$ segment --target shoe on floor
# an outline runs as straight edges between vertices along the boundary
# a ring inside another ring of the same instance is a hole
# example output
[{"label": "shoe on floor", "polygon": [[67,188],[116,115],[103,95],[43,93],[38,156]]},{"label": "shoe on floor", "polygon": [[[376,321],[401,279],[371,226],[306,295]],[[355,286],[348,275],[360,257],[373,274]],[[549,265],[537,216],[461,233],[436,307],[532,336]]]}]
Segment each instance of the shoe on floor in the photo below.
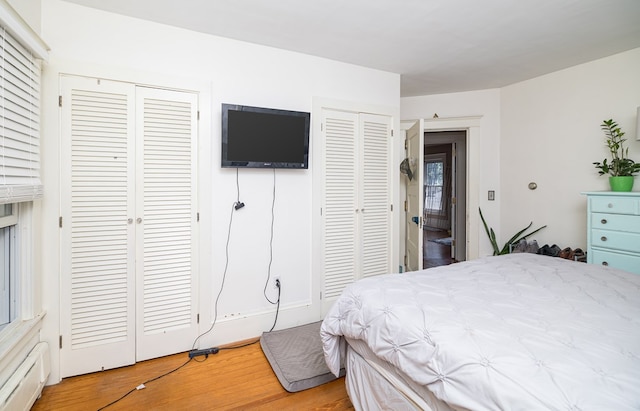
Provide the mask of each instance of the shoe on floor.
[{"label": "shoe on floor", "polygon": [[526,248],[525,252],[530,253],[537,253],[539,249],[539,248],[538,244],[536,240],[532,240],[532,241],[528,243]]},{"label": "shoe on floor", "polygon": [[537,254],[544,255],[549,255],[549,246],[550,245],[546,244],[544,245],[538,249]]},{"label": "shoe on floor", "polygon": [[578,248],[574,250],[574,254],[573,259],[575,261],[583,262],[586,262],[586,255],[584,251],[580,248]]},{"label": "shoe on floor", "polygon": [[554,244],[550,247],[549,248],[549,253],[548,255],[555,257],[557,257],[559,254],[561,250],[560,247],[555,244]]},{"label": "shoe on floor", "polygon": [[512,253],[522,253],[526,252],[527,245],[527,241],[524,239],[522,240],[520,240],[514,247],[512,243]]},{"label": "shoe on floor", "polygon": [[558,253],[558,257],[572,260],[574,252],[573,251],[570,247],[567,247],[563,249]]}]

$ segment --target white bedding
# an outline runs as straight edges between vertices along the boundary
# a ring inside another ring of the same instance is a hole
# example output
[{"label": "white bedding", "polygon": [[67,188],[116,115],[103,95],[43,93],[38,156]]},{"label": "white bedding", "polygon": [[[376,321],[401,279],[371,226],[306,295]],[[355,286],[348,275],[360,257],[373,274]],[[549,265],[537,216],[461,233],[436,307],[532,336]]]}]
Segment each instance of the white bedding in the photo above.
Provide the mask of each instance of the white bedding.
[{"label": "white bedding", "polygon": [[339,372],[339,359],[344,353],[344,337],[363,340],[378,357],[392,364],[419,384],[427,386],[437,397],[452,406],[474,410],[636,410],[640,409],[640,276],[609,268],[545,256],[523,253],[487,258],[411,273],[383,275],[362,280],[348,287],[326,316],[321,329],[325,358],[332,372]]}]

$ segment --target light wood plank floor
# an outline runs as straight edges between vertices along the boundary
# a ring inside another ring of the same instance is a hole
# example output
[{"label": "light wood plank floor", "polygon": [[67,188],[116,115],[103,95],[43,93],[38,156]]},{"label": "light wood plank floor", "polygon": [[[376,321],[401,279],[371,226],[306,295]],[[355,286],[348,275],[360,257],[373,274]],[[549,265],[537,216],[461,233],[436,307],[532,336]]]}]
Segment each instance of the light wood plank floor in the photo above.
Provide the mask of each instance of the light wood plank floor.
[{"label": "light wood plank floor", "polygon": [[[354,409],[347,395],[344,384],[344,378],[307,390],[296,393],[289,393],[283,389],[257,343],[240,349],[223,350],[205,360],[200,356],[193,360],[177,371],[155,381],[147,383],[144,389],[136,390],[120,401],[108,407],[107,411],[128,410],[348,410]],[[64,379],[60,384],[45,387],[41,398],[34,403],[33,411],[52,410],[97,410],[116,400],[142,383],[177,368],[189,360],[187,352],[157,359],[141,362],[131,366]]]}]

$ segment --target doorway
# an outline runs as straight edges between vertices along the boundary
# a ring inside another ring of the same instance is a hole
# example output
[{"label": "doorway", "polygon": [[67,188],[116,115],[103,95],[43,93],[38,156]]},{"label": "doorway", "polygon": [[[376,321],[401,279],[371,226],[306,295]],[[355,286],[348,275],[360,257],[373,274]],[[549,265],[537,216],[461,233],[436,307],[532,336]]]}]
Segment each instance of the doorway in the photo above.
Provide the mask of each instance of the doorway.
[{"label": "doorway", "polygon": [[429,144],[452,144],[451,136],[440,132],[458,132],[456,139],[456,154],[452,160],[459,159],[453,167],[457,176],[451,181],[456,183],[457,202],[451,204],[455,207],[452,232],[457,236],[452,252],[456,261],[474,260],[480,256],[480,239],[485,237],[481,230],[481,222],[478,213],[473,211],[479,209],[480,163],[479,158],[481,138],[481,116],[460,117],[406,120],[405,152],[409,170],[416,170],[410,174],[415,178],[409,178],[409,173],[403,172],[404,159],[399,171],[405,175],[405,179],[404,235],[405,239],[404,260],[400,267],[406,271],[414,271],[422,269],[424,261],[423,198],[424,173],[423,169],[424,141],[426,136]]},{"label": "doorway", "polygon": [[440,131],[424,133],[424,150],[423,159],[424,163],[423,196],[424,200],[423,219],[423,267],[426,268],[450,264],[459,261],[465,260],[466,250],[466,131]]}]

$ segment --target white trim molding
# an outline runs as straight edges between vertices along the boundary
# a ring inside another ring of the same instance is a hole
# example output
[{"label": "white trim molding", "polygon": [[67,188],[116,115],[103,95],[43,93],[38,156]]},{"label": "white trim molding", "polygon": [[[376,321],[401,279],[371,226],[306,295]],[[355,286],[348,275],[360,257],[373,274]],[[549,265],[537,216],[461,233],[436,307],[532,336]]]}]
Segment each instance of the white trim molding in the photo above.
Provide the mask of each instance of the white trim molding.
[{"label": "white trim molding", "polygon": [[0,0],[0,24],[12,35],[40,59],[44,60],[48,60],[49,48],[46,44],[40,37],[11,6],[6,0]]}]

